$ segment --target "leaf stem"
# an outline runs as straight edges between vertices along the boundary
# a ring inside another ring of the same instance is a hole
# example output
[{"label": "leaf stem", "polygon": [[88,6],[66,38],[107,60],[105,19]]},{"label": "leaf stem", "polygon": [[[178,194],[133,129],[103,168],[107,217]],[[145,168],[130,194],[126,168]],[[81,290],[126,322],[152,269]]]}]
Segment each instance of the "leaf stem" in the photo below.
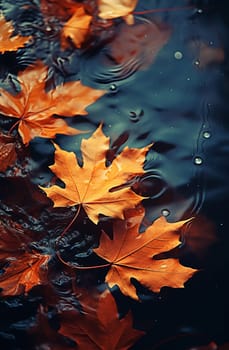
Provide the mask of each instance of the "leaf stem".
[{"label": "leaf stem", "polygon": [[110,267],[111,265],[111,263],[104,264],[100,265],[88,266],[77,266],[67,262],[63,260],[59,252],[57,250],[57,256],[62,263],[67,266],[73,269],[80,270],[86,270],[97,269],[101,268]]},{"label": "leaf stem", "polygon": [[183,7],[178,7],[164,8],[154,9],[142,11],[134,11],[133,14],[136,15],[141,15],[151,13],[164,12],[169,11],[169,12],[173,11],[184,10],[194,9],[196,7],[192,6],[181,6]]},{"label": "leaf stem", "polygon": [[105,264],[101,265],[87,266],[86,267],[76,266],[63,260],[63,259],[61,256],[59,250],[58,252],[58,247],[60,239],[66,234],[69,229],[73,224],[78,216],[81,208],[81,203],[78,207],[77,211],[72,219],[61,234],[57,239],[55,244],[56,250],[56,254],[59,260],[65,265],[71,268],[77,269],[80,270],[85,270],[101,268],[107,267],[111,265],[110,263]]},{"label": "leaf stem", "polygon": [[78,207],[76,212],[74,216],[70,222],[66,227],[59,237],[57,241],[58,244],[59,241],[66,233],[73,224],[78,216],[81,208],[81,203]]},{"label": "leaf stem", "polygon": [[18,121],[14,123],[8,132],[8,136],[9,134],[11,137],[12,132],[15,128],[20,122],[20,118]]}]

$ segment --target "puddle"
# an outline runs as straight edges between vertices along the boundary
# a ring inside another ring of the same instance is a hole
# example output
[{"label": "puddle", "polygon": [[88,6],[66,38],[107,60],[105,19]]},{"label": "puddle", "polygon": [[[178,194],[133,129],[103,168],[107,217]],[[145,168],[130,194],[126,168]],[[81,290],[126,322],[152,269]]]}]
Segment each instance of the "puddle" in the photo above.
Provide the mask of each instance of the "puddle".
[{"label": "puddle", "polygon": [[[146,12],[152,9],[166,9],[172,5],[168,0],[138,1],[134,26],[129,26],[122,20],[118,20],[115,26],[108,28],[81,50],[77,50],[71,45],[64,50],[60,48],[58,37],[60,21],[52,15],[49,23],[44,26],[42,14],[37,11],[38,1],[29,2],[22,0],[16,3],[8,0],[1,4],[1,10],[6,19],[15,21],[15,29],[24,36],[33,36],[27,47],[0,56],[0,87],[15,94],[20,89],[15,75],[38,60],[49,66],[50,88],[62,83],[81,79],[82,83],[93,88],[105,90],[106,94],[87,108],[88,115],[68,119],[68,124],[81,130],[90,130],[88,134],[72,136],[58,135],[54,141],[62,148],[74,152],[81,159],[81,140],[90,136],[102,122],[104,134],[110,137],[111,150],[107,157],[115,157],[127,145],[131,148],[141,148],[154,143],[146,157],[144,176],[136,179],[131,188],[148,199],[142,200],[146,211],[146,219],[150,222],[162,215],[170,222],[195,217],[197,221],[185,235],[183,247],[174,253],[183,264],[201,270],[187,284],[185,289],[162,288],[161,293],[152,293],[135,281],[141,303],[125,299],[118,289],[114,287],[113,292],[119,302],[120,315],[131,309],[136,327],[147,331],[147,335],[130,348],[145,350],[187,349],[213,342],[220,344],[228,341],[228,284],[226,276],[228,264],[227,250],[228,244],[227,201],[229,197],[228,174],[228,13],[226,1],[173,1],[174,11]],[[46,187],[53,183],[53,173],[47,168],[54,162],[53,145],[49,139],[35,137],[25,149],[20,143],[16,147],[18,158],[16,168],[9,168],[0,173],[0,214],[2,222],[14,235],[18,225],[26,230],[30,249],[45,254],[53,254],[50,264],[50,279],[61,297],[70,300],[72,278],[87,286],[103,287],[104,275],[106,271],[80,272],[69,274],[61,268],[61,263],[55,255],[56,239],[68,225],[75,213],[76,208],[53,209],[50,200],[38,189],[38,185]],[[39,343],[39,336],[27,334],[25,330],[34,328],[36,312],[47,296],[41,286],[37,286],[27,296],[1,297],[0,310],[5,317],[0,322],[0,342],[8,349],[16,350],[53,348]],[[62,259],[71,266],[79,264],[88,266],[101,263],[100,259],[95,260],[92,249],[98,245],[101,227],[111,234],[111,223],[103,217],[98,226],[90,221],[84,211],[80,211],[78,223],[70,227],[70,232],[57,242]],[[55,309],[55,303],[52,299],[48,311],[53,331],[59,327],[58,313]],[[0,117],[0,128],[6,134],[12,126],[13,118]],[[77,348],[70,341],[66,349]],[[5,265],[3,261],[0,272],[4,272]]]}]

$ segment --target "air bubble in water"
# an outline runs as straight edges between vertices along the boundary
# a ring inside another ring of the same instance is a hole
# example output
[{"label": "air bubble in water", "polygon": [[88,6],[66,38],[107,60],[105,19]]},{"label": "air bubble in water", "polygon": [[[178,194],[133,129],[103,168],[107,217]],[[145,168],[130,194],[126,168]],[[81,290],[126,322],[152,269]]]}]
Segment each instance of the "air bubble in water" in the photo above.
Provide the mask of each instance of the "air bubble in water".
[{"label": "air bubble in water", "polygon": [[175,59],[180,60],[184,57],[183,56],[182,52],[178,51],[177,50],[174,54]]},{"label": "air bubble in water", "polygon": [[201,165],[203,163],[203,159],[200,157],[195,157],[194,159],[194,163],[197,165]]},{"label": "air bubble in water", "polygon": [[167,209],[162,209],[161,211],[161,215],[165,217],[169,216],[170,215],[170,211]]},{"label": "air bubble in water", "polygon": [[199,13],[203,13],[203,10],[201,9],[197,9],[198,14]]},{"label": "air bubble in water", "polygon": [[134,112],[136,111],[130,111],[129,114],[129,118],[133,123],[134,121],[134,123],[139,121],[142,116],[144,116],[144,112],[141,108],[141,110]]},{"label": "air bubble in water", "polygon": [[205,139],[209,139],[211,137],[211,133],[207,131],[206,130],[203,134],[203,136]]}]

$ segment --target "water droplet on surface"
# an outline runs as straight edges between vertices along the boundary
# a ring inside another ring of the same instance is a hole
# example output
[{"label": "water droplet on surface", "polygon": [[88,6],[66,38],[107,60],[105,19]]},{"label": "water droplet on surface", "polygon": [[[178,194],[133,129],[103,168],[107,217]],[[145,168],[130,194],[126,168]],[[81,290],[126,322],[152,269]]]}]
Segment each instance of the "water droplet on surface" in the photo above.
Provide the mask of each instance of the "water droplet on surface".
[{"label": "water droplet on surface", "polygon": [[118,89],[116,84],[111,84],[109,88],[110,91],[113,92],[117,92]]},{"label": "water droplet on surface", "polygon": [[52,31],[52,27],[50,26],[46,26],[45,30],[48,32]]},{"label": "water droplet on surface", "polygon": [[35,41],[34,38],[30,37],[27,42],[27,44],[34,44]]},{"label": "water droplet on surface", "polygon": [[174,58],[178,60],[180,60],[184,57],[183,56],[182,52],[178,51],[177,50],[174,54]]},{"label": "water droplet on surface", "polygon": [[194,163],[197,165],[201,165],[203,163],[203,159],[200,157],[195,157],[194,159]]},{"label": "water droplet on surface", "polygon": [[203,136],[205,139],[209,139],[211,137],[211,133],[207,131],[206,130],[203,134]]},{"label": "water droplet on surface", "polygon": [[166,268],[167,266],[168,265],[165,264],[161,265],[161,268]]},{"label": "water droplet on surface", "polygon": [[161,215],[165,217],[169,216],[170,215],[170,211],[167,209],[162,209],[161,211]]}]

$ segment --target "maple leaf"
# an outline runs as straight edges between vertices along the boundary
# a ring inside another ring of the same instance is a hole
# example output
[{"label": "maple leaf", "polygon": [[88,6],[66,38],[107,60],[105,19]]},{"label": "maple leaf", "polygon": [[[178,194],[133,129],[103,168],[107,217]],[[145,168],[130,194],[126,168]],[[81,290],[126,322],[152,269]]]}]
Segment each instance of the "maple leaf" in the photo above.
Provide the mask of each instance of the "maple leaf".
[{"label": "maple leaf", "polygon": [[74,340],[77,344],[80,350],[117,350],[128,350],[145,332],[134,329],[133,324],[132,315],[130,311],[123,319],[119,319],[118,316],[117,307],[114,299],[110,292],[107,290],[99,296],[95,295],[95,293],[87,293],[86,291],[82,293],[79,299],[83,306],[83,312],[81,313],[77,312],[73,307],[60,315],[61,326],[59,333]]},{"label": "maple leaf", "polygon": [[210,343],[206,345],[196,346],[186,350],[228,350],[229,343],[225,344],[226,346],[225,348],[220,346],[219,348],[216,343],[213,341],[210,342]]},{"label": "maple leaf", "polygon": [[71,347],[69,348],[66,343],[66,339],[62,336],[54,329],[50,326],[50,316],[47,311],[45,313],[45,308],[41,305],[40,305],[36,319],[36,323],[30,328],[28,332],[31,338],[31,341],[34,345],[33,349],[42,350],[42,349],[57,350],[63,350],[72,349]]},{"label": "maple leaf", "polygon": [[209,45],[206,43],[200,40],[194,40],[189,43],[189,45],[191,52],[195,55],[195,59],[198,63],[197,67],[200,68],[204,68],[212,64],[220,64],[224,62],[225,58],[225,52],[224,48],[220,47],[216,47]]},{"label": "maple leaf", "polygon": [[15,140],[10,136],[5,135],[2,133],[0,133],[0,172],[1,172],[5,171],[8,167],[14,163],[16,159],[15,143],[13,141]]},{"label": "maple leaf", "polygon": [[10,220],[8,224],[9,225],[7,225],[0,221],[0,260],[2,260],[20,255],[25,251],[25,247],[33,240],[30,238],[30,234],[27,233],[26,236],[20,226],[16,224]]},{"label": "maple leaf", "polygon": [[62,119],[54,117],[54,115],[68,116],[83,115],[87,114],[85,108],[90,104],[94,102],[106,92],[90,88],[82,85],[80,81],[68,82],[58,86],[53,90],[45,92],[45,81],[47,74],[47,68],[40,62],[33,68],[30,67],[19,73],[18,78],[21,85],[21,91],[14,96],[5,90],[0,88],[0,103],[1,113],[7,116],[18,118],[18,122],[19,126],[18,130],[24,144],[29,143],[31,139],[37,136],[45,138],[53,138],[58,134],[72,135],[79,134],[80,131],[68,126],[66,122]]},{"label": "maple leaf", "polygon": [[15,51],[19,48],[24,46],[27,41],[31,38],[29,37],[25,37],[17,35],[13,35],[14,31],[11,21],[6,21],[4,17],[0,14],[0,29],[1,27],[0,36],[0,53],[4,53],[8,51]]},{"label": "maple leaf", "polygon": [[73,15],[76,9],[78,8],[79,4],[72,0],[62,0],[61,2],[58,0],[40,0],[40,8],[42,13],[46,16],[54,16],[55,18],[66,19]]},{"label": "maple leaf", "polygon": [[196,270],[189,267],[182,266],[177,259],[173,258],[157,260],[153,259],[154,255],[170,250],[179,245],[179,233],[181,229],[188,220],[172,223],[168,223],[164,217],[160,217],[149,226],[144,233],[139,233],[139,228],[144,215],[144,209],[141,207],[126,211],[125,216],[125,220],[115,220],[113,230],[113,241],[103,232],[101,236],[99,247],[93,250],[95,253],[111,264],[110,269],[106,277],[106,281],[110,287],[118,285],[123,294],[134,299],[138,299],[134,285],[131,282],[131,278],[134,278],[147,288],[154,292],[159,292],[162,287],[166,286],[175,288],[179,288],[183,287],[184,282],[190,278]]},{"label": "maple leaf", "polygon": [[123,210],[131,207],[135,207],[143,198],[132,191],[128,186],[115,190],[111,189],[122,185],[136,176],[144,173],[143,166],[146,154],[149,149],[149,146],[139,149],[125,147],[121,153],[114,159],[110,166],[106,166],[106,154],[109,148],[109,138],[104,135],[100,125],[89,139],[83,139],[81,147],[83,166],[79,166],[75,153],[62,150],[59,146],[55,145],[55,163],[49,167],[55,175],[65,183],[65,189],[55,185],[48,188],[40,187],[54,203],[54,207],[60,207],[82,205],[91,221],[97,224],[100,214],[113,217],[123,218]]},{"label": "maple leaf", "polygon": [[50,257],[49,255],[36,254],[24,253],[23,255],[17,258],[9,258],[8,261],[10,263],[9,266],[4,269],[5,271],[0,277],[0,286],[3,290],[1,294],[5,296],[8,295],[16,295],[20,294],[24,292],[26,293],[33,287],[40,284],[44,283],[46,280],[45,276],[47,271],[47,264]]},{"label": "maple leaf", "polygon": [[140,68],[144,68],[148,66],[153,62],[161,48],[166,44],[170,36],[171,32],[170,28],[151,22],[145,22],[141,23],[136,23],[132,26],[127,26],[124,22],[120,27],[119,31],[115,37],[112,41],[108,46],[109,51],[109,55],[113,61],[120,65],[131,65],[132,62]]},{"label": "maple leaf", "polygon": [[33,287],[46,281],[46,276],[47,264],[50,257],[49,255],[44,255],[37,253],[30,253],[27,248],[33,239],[33,235],[31,231],[24,232],[20,226],[20,225],[10,220],[7,226],[0,221],[0,260],[7,267],[4,267],[4,271],[0,276],[0,288],[3,289],[0,295],[17,295],[24,292],[26,293]]},{"label": "maple leaf", "polygon": [[61,39],[62,47],[66,48],[66,38],[70,38],[77,48],[80,48],[82,44],[85,40],[89,31],[89,27],[91,22],[92,16],[91,16],[86,13],[83,5],[79,5],[76,9],[73,15],[65,24],[62,31],[63,31]]},{"label": "maple leaf", "polygon": [[133,21],[134,22],[132,13],[134,10],[137,4],[137,0],[118,0],[114,1],[106,0],[98,0],[98,4],[99,14],[98,12],[99,17],[103,18],[104,19],[111,19],[120,17],[124,17],[124,18],[128,24],[133,24]]}]

